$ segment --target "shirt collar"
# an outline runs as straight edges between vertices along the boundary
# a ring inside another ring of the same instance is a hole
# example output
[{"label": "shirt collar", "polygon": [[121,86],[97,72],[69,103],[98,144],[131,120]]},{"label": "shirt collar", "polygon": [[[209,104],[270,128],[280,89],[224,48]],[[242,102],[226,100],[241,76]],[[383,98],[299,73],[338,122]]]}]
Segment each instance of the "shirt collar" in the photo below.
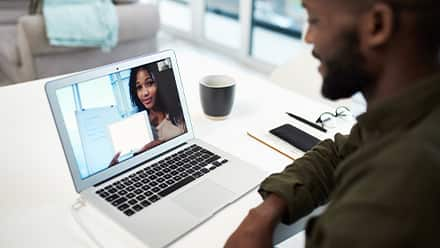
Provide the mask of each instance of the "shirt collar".
[{"label": "shirt collar", "polygon": [[366,133],[384,133],[400,127],[404,127],[410,125],[430,113],[440,102],[440,74],[436,74],[417,83],[407,89],[396,95],[379,102],[375,103],[368,107],[367,112],[357,118],[359,125]]}]

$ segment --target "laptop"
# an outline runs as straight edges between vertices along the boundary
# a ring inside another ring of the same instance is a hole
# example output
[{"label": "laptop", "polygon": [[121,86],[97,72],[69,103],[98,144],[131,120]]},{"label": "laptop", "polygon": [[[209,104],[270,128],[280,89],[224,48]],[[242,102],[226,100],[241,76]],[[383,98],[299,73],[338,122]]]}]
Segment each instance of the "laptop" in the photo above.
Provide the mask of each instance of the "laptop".
[{"label": "laptop", "polygon": [[63,78],[47,82],[45,89],[75,188],[81,197],[149,247],[165,247],[204,221],[215,213],[256,187],[266,175],[263,171],[195,137],[174,52],[168,50],[155,54],[143,56],[85,71]]}]

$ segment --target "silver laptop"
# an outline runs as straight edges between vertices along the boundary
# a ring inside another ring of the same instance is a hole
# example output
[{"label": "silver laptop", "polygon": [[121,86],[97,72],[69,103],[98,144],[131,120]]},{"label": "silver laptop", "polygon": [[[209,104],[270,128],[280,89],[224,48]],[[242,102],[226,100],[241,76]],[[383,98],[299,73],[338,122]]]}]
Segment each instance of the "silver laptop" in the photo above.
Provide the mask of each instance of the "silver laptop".
[{"label": "silver laptop", "polygon": [[144,243],[150,247],[160,247],[167,246],[221,209],[258,185],[265,175],[263,171],[194,137],[193,131],[174,52],[166,51],[151,55],[139,57],[78,73],[68,77],[46,83],[46,92],[76,190],[86,200]]}]

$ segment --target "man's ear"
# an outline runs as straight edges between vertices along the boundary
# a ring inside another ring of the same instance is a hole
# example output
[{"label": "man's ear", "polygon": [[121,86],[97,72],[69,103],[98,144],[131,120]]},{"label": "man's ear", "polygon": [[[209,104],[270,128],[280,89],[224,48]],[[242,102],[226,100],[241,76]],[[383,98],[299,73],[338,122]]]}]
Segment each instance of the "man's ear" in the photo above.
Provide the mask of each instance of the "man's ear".
[{"label": "man's ear", "polygon": [[363,18],[362,36],[364,40],[364,44],[371,47],[376,47],[381,46],[385,44],[391,39],[395,25],[394,21],[396,12],[386,3],[378,2],[373,5]]}]

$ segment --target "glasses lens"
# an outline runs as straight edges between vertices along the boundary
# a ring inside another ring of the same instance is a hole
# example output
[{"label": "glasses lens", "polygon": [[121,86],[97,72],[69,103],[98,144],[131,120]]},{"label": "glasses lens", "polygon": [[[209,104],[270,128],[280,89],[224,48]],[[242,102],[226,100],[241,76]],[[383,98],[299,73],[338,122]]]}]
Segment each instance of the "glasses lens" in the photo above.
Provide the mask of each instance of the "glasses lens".
[{"label": "glasses lens", "polygon": [[337,117],[344,120],[352,120],[354,119],[353,115],[349,109],[345,107],[338,107],[335,112]]}]

